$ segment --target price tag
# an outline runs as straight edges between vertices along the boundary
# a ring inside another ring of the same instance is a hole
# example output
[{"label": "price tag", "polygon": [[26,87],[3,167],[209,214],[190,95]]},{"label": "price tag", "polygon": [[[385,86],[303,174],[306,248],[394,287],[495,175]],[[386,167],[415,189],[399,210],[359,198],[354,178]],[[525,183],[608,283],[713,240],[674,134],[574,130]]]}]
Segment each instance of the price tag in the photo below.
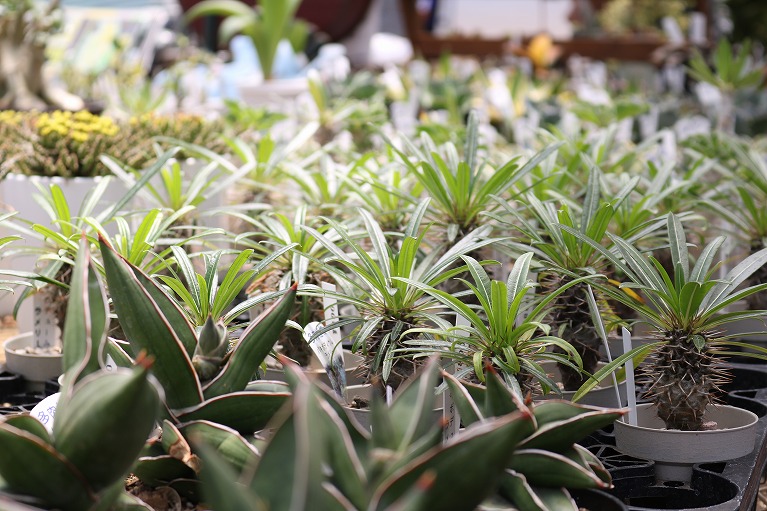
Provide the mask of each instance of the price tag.
[{"label": "price tag", "polygon": [[61,393],[55,393],[45,398],[32,409],[30,413],[31,416],[38,419],[46,428],[50,433],[52,430],[58,401]]}]

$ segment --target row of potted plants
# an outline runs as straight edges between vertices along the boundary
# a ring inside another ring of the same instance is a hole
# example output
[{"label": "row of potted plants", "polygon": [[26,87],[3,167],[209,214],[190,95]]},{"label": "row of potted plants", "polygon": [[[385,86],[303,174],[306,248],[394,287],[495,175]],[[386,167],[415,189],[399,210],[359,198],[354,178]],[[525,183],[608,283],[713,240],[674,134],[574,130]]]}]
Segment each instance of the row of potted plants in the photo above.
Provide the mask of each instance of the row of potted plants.
[{"label": "row of potted plants", "polygon": [[[36,233],[44,243],[32,250],[49,266],[10,274],[29,280],[28,288],[63,290],[67,311],[61,312],[65,378],[61,399],[74,399],[88,387],[69,381],[108,363],[135,367],[131,382],[156,377],[164,412],[157,416],[147,404],[147,423],[163,418],[162,434],[141,452],[125,448],[113,479],[92,484],[70,501],[46,504],[78,510],[85,500],[115,502],[118,476],[129,469],[150,487],[171,484],[179,494],[194,495],[200,455],[207,459],[211,443],[240,472],[262,453],[260,464],[278,456],[302,461],[288,473],[297,490],[267,497],[268,476],[258,468],[250,486],[255,496],[235,490],[207,497],[219,510],[256,499],[310,498],[317,493],[349,507],[450,505],[455,498],[441,472],[461,465],[458,450],[473,454],[511,435],[504,424],[530,435],[558,436],[546,421],[574,421],[582,434],[616,420],[615,412],[602,412],[590,423],[590,409],[556,402],[529,407],[520,396],[574,392],[576,400],[627,361],[653,353],[647,366],[653,403],[669,429],[700,430],[727,370],[719,358],[742,345],[720,329],[740,319],[764,317],[761,308],[735,309],[737,302],[760,296],[767,284],[757,279],[767,256],[761,243],[764,164],[757,141],[721,132],[682,138],[663,130],[637,142],[617,136],[621,119],[602,127],[579,120],[575,132],[533,130],[524,147],[511,145],[482,120],[483,112],[460,114],[465,105],[457,100],[444,127],[434,120],[442,114],[424,111],[418,137],[383,131],[364,153],[342,116],[325,117],[285,136],[263,134],[256,142],[230,138],[224,151],[181,140],[156,139],[168,147],[148,169],[137,168],[114,153],[99,160],[116,174],[90,191],[82,205],[70,204],[58,185],[41,186],[40,202],[52,221],[25,223],[22,215],[6,219],[5,225],[25,235]],[[339,395],[331,398],[306,385],[295,369],[285,369],[294,397],[282,383],[254,379],[279,336],[281,353],[299,360],[330,337],[332,352],[337,329],[346,334],[350,348],[364,357],[360,379],[374,386],[371,437],[337,407],[345,397],[341,372],[325,361]],[[550,445],[542,439],[515,442],[536,452],[515,454],[511,443],[491,475],[476,478],[489,485],[464,507],[473,510],[494,488],[502,473],[515,478],[502,484],[503,498],[524,509],[542,508],[536,482],[520,468],[520,461],[547,452],[569,459],[589,487],[609,487],[609,476],[569,438]],[[407,384],[434,352],[451,361],[455,377],[444,376],[465,424],[481,423],[441,448],[431,415],[436,369],[421,384]],[[35,434],[30,452],[58,452],[81,472],[89,455],[66,451],[66,434],[45,437],[32,422],[15,425],[3,422],[9,447]],[[601,360],[611,332],[638,319],[650,325],[655,341],[607,361]],[[236,189],[247,201],[200,213],[207,191]],[[356,460],[376,448],[396,449],[395,462],[361,467]],[[313,104],[340,105],[355,98],[333,96],[331,87],[316,83]],[[315,452],[305,446],[314,434],[318,445],[354,445],[356,452]],[[128,191],[112,203],[101,203],[101,194],[118,179]],[[711,235],[740,228],[748,244],[739,245]],[[264,428],[283,405],[269,443],[252,435]],[[0,471],[11,491],[43,496]],[[242,314],[264,308],[258,320],[240,326]],[[207,162],[193,170],[178,151]],[[550,362],[561,366],[562,383],[553,380]],[[331,462],[333,476],[309,469]],[[230,220],[206,225],[206,218],[224,215]],[[394,395],[389,412],[376,401]],[[224,467],[211,477],[233,477]],[[342,305],[331,321],[332,300]],[[550,498],[569,503],[566,491]],[[9,255],[20,240],[10,241]]]}]

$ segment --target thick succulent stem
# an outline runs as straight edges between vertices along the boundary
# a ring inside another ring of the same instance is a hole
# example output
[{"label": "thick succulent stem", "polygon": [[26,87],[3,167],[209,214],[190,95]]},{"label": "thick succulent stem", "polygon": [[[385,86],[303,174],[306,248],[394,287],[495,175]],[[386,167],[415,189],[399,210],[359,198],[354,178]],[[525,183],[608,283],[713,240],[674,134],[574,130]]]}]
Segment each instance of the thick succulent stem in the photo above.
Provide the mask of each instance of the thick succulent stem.
[{"label": "thick succulent stem", "polygon": [[[599,352],[601,340],[593,323],[587,299],[588,288],[584,283],[572,286],[556,298],[549,320],[554,333],[560,336],[571,344],[579,354],[582,360],[584,371],[592,374],[596,371],[600,356]],[[576,390],[583,384],[584,376],[581,372],[561,364],[559,367],[564,389],[568,391]],[[570,279],[554,274],[547,274],[540,277],[544,293],[549,293],[567,284]]]},{"label": "thick succulent stem", "polygon": [[[387,351],[391,343],[395,343],[399,347],[403,347],[406,339],[395,332],[396,321],[386,320],[380,329],[368,338],[365,348],[365,362],[360,366],[359,370],[364,377],[364,381],[375,385],[384,397],[386,387],[390,386],[395,391],[406,381],[411,378],[422,364],[422,359],[414,359],[409,356],[396,355],[392,362],[392,367],[387,379],[383,379],[383,368],[385,353],[378,354],[382,349]],[[401,333],[408,330],[414,325],[405,325],[398,329]]]},{"label": "thick succulent stem", "polygon": [[[680,330],[667,331],[664,338],[669,342],[656,350],[648,360],[643,372],[647,388],[646,395],[657,408],[659,417],[664,421],[667,429],[696,431],[702,429],[706,407],[711,403],[716,401],[721,390],[719,386],[730,379],[720,357],[716,356],[715,350],[710,344],[710,333],[697,334]],[[699,342],[705,342],[701,350],[696,347],[694,341],[696,334]]]}]

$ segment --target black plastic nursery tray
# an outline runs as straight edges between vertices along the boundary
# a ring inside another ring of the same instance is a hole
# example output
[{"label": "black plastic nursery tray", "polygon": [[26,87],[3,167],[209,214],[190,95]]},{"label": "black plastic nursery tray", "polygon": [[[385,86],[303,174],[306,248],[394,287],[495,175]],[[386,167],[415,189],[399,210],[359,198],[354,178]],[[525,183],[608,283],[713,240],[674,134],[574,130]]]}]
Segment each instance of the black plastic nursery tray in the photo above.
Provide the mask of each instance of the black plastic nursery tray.
[{"label": "black plastic nursery tray", "polygon": [[629,510],[684,510],[743,511],[755,509],[758,490],[767,461],[767,365],[731,363],[733,380],[725,386],[728,404],[747,409],[759,416],[756,446],[750,455],[726,462],[695,465],[692,480],[689,484],[671,481],[660,484],[655,482],[653,462],[627,456],[616,449],[611,430],[600,431],[581,442],[600,458],[613,477],[614,489],[608,492],[627,505]]}]

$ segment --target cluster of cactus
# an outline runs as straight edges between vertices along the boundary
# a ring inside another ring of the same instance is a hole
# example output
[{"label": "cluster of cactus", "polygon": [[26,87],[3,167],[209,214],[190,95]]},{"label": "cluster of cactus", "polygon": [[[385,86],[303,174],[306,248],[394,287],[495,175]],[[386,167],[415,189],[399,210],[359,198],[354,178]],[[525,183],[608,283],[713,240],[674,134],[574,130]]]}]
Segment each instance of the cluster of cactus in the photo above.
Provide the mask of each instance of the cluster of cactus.
[{"label": "cluster of cactus", "polygon": [[57,111],[43,113],[6,111],[0,117],[0,155],[2,162],[1,171],[32,175],[71,177],[88,177],[111,174],[110,170],[100,160],[101,155],[107,155],[121,161],[133,168],[143,169],[157,158],[153,146],[156,137],[177,141],[217,151],[223,151],[226,145],[221,137],[222,123],[187,114],[178,114],[171,116],[147,115],[138,117],[124,123],[119,123],[106,116],[95,115],[86,111],[69,112]]},{"label": "cluster of cactus", "polygon": [[[444,443],[442,424],[435,418],[432,408],[440,371],[436,361],[430,362],[413,382],[402,388],[389,407],[373,400],[371,432],[365,431],[344,410],[329,390],[313,384],[294,366],[288,365],[286,372],[293,391],[293,400],[280,415],[273,435],[258,460],[255,456],[240,475],[202,444],[200,448],[205,466],[202,471],[203,491],[207,503],[219,511],[247,509],[307,509],[307,502],[318,509],[417,510],[475,510],[484,500],[502,497],[521,511],[539,511],[547,509],[577,510],[566,488],[610,488],[610,476],[595,456],[573,442],[620,417],[620,411],[589,408],[563,401],[550,401],[533,408],[520,401],[495,374],[488,374],[488,388],[463,385],[446,374],[466,429]],[[279,472],[283,484],[274,486],[272,476]]]},{"label": "cluster of cactus", "polygon": [[56,111],[48,113],[26,113],[3,120],[3,130],[7,135],[0,150],[5,157],[13,160],[12,165],[6,165],[4,170],[22,174],[70,177],[103,175],[108,173],[106,168],[99,162],[99,155],[103,153],[113,154],[119,147],[119,141],[122,135],[119,126],[107,117],[94,115],[86,111],[71,112]]},{"label": "cluster of cactus", "polygon": [[64,333],[65,343],[63,359],[66,372],[52,427],[29,415],[6,416],[0,424],[0,503],[11,499],[43,507],[72,511],[121,508],[138,502],[124,491],[124,479],[153,429],[159,411],[163,393],[149,373],[152,363],[151,357],[139,356],[131,369],[104,370],[103,347],[106,340],[107,316],[106,298],[97,273],[90,264],[87,244],[83,240],[74,270],[66,327]]},{"label": "cluster of cactus", "polygon": [[[146,145],[146,141],[150,141],[156,136],[183,142],[188,146],[192,145],[202,147],[218,154],[224,153],[228,148],[221,134],[225,129],[225,122],[219,119],[209,119],[196,115],[185,113],[177,113],[170,115],[160,115],[151,113],[133,117],[128,121],[126,129],[131,135],[131,139],[137,143]],[[190,156],[182,150],[176,157],[180,159]]]}]

